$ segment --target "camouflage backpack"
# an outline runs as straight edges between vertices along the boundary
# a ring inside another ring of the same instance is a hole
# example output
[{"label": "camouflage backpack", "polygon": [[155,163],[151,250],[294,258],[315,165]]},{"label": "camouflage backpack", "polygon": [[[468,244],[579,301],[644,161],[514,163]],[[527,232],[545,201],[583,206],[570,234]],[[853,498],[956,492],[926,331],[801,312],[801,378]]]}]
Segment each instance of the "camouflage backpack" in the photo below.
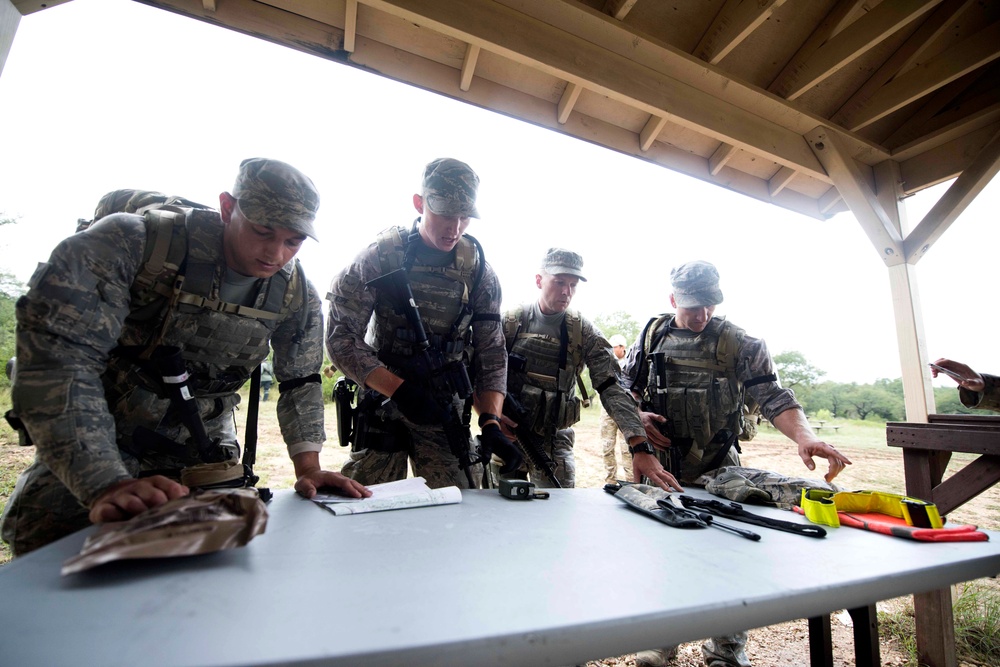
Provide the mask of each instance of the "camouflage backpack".
[{"label": "camouflage backpack", "polygon": [[[187,236],[184,231],[186,216],[191,215],[219,215],[211,207],[177,196],[170,196],[154,191],[131,189],[119,189],[105,194],[99,201],[91,221],[78,219],[77,232],[83,231],[108,215],[115,213],[129,213],[145,216],[147,231],[147,240],[142,265],[136,275],[133,286],[136,308],[130,316],[134,319],[149,319],[160,314],[164,299],[170,300],[175,290],[175,281],[187,254]],[[303,335],[309,310],[302,305],[308,303],[307,282],[300,263],[296,258],[293,273],[287,279],[281,271],[271,279],[285,282],[284,288],[269,290],[267,303],[260,309],[241,307],[242,314],[263,319],[276,319],[284,316],[290,309],[299,313],[299,330]],[[192,303],[198,299],[185,293],[179,301]]]}]

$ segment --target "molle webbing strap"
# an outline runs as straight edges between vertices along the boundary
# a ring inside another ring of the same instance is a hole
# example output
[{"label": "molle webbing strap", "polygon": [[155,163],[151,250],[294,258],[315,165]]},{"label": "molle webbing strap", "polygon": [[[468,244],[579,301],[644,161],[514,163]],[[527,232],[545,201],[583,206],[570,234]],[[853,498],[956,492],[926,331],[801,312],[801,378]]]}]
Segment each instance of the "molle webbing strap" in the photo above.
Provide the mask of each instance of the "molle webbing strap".
[{"label": "molle webbing strap", "polygon": [[187,291],[178,291],[176,302],[180,304],[190,305],[205,309],[252,318],[270,320],[276,320],[280,318],[280,313],[266,311],[247,306],[210,299]]},{"label": "molle webbing strap", "polygon": [[177,223],[183,224],[184,215],[179,212],[163,210],[154,210],[144,213],[148,225],[147,244],[152,236],[153,242],[152,248],[147,248],[147,255],[142,268],[134,280],[144,288],[156,285],[156,280],[164,269],[168,256],[173,234],[173,225]]},{"label": "molle webbing strap", "polygon": [[242,463],[251,469],[255,463],[258,431],[258,420],[261,382],[262,369],[259,364],[252,372],[245,430],[244,435],[244,449]]},{"label": "molle webbing strap", "polygon": [[279,383],[278,388],[279,392],[282,393],[295,389],[308,383],[321,383],[322,381],[319,373],[315,373],[306,376],[289,380]]},{"label": "molle webbing strap", "polygon": [[720,372],[725,372],[729,368],[725,365],[704,360],[684,359],[679,359],[672,357],[667,357],[666,363],[670,366],[682,369],[687,368],[691,368],[709,370]]},{"label": "molle webbing strap", "polygon": [[479,314],[475,314],[471,319],[470,323],[473,323],[481,321],[492,321],[501,322],[501,315],[498,313],[481,313]]}]

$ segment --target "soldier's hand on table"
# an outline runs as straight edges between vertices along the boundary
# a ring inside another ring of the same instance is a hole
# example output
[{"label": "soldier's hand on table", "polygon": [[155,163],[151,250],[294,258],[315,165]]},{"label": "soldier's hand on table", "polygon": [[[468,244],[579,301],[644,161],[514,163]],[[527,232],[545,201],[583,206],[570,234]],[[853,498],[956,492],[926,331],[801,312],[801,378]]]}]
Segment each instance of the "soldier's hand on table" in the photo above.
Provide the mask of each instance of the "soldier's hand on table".
[{"label": "soldier's hand on table", "polygon": [[500,469],[500,474],[509,474],[520,468],[523,463],[523,457],[518,449],[502,432],[499,426],[494,423],[489,423],[482,427],[480,437],[481,455],[484,465],[488,465],[491,455],[496,454],[504,461],[504,465]]},{"label": "soldier's hand on table", "polygon": [[423,388],[409,381],[403,381],[390,397],[406,419],[415,424],[422,425],[438,425],[446,423],[450,418],[448,411],[437,402],[430,393]]},{"label": "soldier's hand on table", "polygon": [[652,454],[638,452],[633,455],[633,481],[639,483],[644,476],[652,483],[667,491],[683,491],[682,487],[673,475],[665,469],[656,457]]},{"label": "soldier's hand on table", "polygon": [[813,457],[818,457],[827,459],[829,466],[828,472],[824,476],[825,481],[830,482],[848,465],[852,463],[845,455],[841,453],[833,446],[821,441],[801,444],[798,447],[799,454],[807,468],[812,472],[816,467]]},{"label": "soldier's hand on table", "polygon": [[294,486],[296,492],[306,498],[313,498],[320,488],[333,489],[337,494],[347,497],[357,498],[370,497],[373,493],[360,483],[341,474],[336,472],[321,470],[314,470],[299,476]]},{"label": "soldier's hand on table", "polygon": [[154,507],[164,504],[170,500],[186,496],[190,493],[188,487],[161,475],[124,480],[109,487],[92,503],[89,518],[93,524],[126,520]]},{"label": "soldier's hand on table", "polygon": [[647,412],[638,411],[646,434],[646,438],[655,448],[664,449],[670,445],[670,439],[660,431],[660,426],[667,422],[666,418],[653,412]]}]

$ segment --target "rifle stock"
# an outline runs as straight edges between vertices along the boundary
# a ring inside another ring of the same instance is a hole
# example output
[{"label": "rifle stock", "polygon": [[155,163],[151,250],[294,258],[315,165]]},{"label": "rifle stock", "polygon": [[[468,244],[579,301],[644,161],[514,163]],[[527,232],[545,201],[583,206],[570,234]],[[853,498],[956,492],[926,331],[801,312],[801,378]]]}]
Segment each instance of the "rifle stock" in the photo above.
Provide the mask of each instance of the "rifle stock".
[{"label": "rifle stock", "polygon": [[512,396],[508,393],[505,398],[503,405],[503,413],[517,424],[515,431],[518,446],[534,467],[543,471],[550,482],[557,488],[561,488],[561,484],[554,473],[551,460],[546,456],[543,447],[545,439],[531,430],[528,411]]},{"label": "rifle stock", "polygon": [[446,362],[440,349],[432,349],[414,297],[407,272],[403,269],[397,269],[368,282],[365,286],[386,292],[396,311],[405,316],[414,333],[415,339],[414,344],[420,353],[414,356],[414,380],[423,385],[447,411],[449,418],[443,425],[450,451],[458,460],[465,474],[470,489],[478,487],[472,474],[472,466],[480,461],[472,461],[469,452],[471,431],[451,397],[456,395],[463,401],[472,396],[473,388],[465,365],[458,361]]},{"label": "rifle stock", "polygon": [[[671,437],[671,431],[669,422],[667,401],[669,381],[668,379],[666,353],[650,353],[649,360],[653,377],[653,411],[668,419],[668,421],[660,425],[659,429],[667,438]],[[679,447],[672,444],[667,450],[667,471],[676,477],[680,478],[683,458]]]}]

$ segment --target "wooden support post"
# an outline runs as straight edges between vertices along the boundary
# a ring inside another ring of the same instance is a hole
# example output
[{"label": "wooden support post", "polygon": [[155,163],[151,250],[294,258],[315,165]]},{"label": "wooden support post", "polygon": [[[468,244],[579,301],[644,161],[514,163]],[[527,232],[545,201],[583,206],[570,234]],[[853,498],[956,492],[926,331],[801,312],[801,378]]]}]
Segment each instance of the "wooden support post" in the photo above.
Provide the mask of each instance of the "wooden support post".
[{"label": "wooden support post", "polygon": [[21,16],[20,12],[16,9],[10,0],[0,0],[0,75],[2,75],[3,69],[14,39]]}]

